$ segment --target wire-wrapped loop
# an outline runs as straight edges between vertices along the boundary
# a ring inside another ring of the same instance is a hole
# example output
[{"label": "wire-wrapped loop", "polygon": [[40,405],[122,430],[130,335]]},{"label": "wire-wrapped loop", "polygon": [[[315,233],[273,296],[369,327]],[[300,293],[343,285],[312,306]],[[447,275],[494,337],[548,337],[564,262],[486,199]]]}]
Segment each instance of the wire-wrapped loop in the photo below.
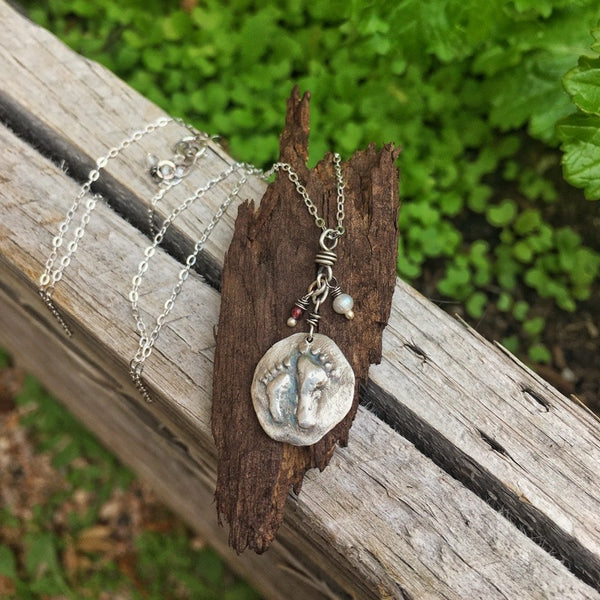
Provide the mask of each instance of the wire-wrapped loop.
[{"label": "wire-wrapped loop", "polygon": [[319,320],[321,319],[321,315],[315,312],[311,312],[306,320],[306,322],[310,325],[311,325],[316,329],[318,329]]},{"label": "wire-wrapped loop", "polygon": [[337,260],[337,256],[335,252],[328,250],[320,250],[316,255],[315,259],[315,263],[318,265],[328,266],[333,267]]}]

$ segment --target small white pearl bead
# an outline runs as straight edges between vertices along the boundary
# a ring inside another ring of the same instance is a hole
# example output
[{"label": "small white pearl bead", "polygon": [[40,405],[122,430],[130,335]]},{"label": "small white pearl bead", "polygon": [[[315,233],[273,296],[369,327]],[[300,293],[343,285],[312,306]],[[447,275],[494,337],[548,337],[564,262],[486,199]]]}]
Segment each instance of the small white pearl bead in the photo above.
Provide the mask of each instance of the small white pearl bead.
[{"label": "small white pearl bead", "polygon": [[336,313],[341,314],[345,314],[352,310],[354,305],[354,301],[352,297],[348,294],[343,293],[334,298],[333,303],[333,308]]},{"label": "small white pearl bead", "polygon": [[354,319],[354,311],[352,310],[348,310],[345,314],[346,319],[350,320]]},{"label": "small white pearl bead", "polygon": [[287,324],[289,327],[293,327],[296,326],[297,322],[297,320],[292,317],[291,317],[287,319]]}]

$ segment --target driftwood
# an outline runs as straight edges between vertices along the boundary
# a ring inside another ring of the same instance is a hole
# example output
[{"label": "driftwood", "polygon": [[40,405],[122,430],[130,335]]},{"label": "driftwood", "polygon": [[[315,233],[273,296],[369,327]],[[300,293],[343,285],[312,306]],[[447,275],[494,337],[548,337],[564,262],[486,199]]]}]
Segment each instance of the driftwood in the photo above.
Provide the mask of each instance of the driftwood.
[{"label": "driftwood", "polygon": [[[557,599],[600,598],[600,478],[600,427],[595,417],[557,392],[509,354],[450,317],[402,281],[397,280],[389,323],[384,332],[382,363],[371,368],[346,448],[338,449],[324,473],[307,472],[300,496],[290,495],[282,527],[267,553],[237,555],[228,548],[225,532],[218,525],[212,500],[216,479],[216,452],[209,427],[215,326],[220,295],[193,272],[143,374],[156,401],[150,406],[141,401],[126,372],[137,343],[127,299],[130,279],[146,243],[146,213],[153,186],[140,168],[148,151],[159,155],[181,136],[182,130],[167,131],[128,153],[126,161],[111,163],[98,188],[111,205],[99,205],[71,268],[54,297],[76,333],[68,340],[37,296],[37,282],[53,236],[78,187],[76,181],[92,167],[94,159],[138,127],[161,116],[161,111],[100,66],[76,55],[47,32],[33,25],[0,1],[0,116],[11,128],[0,127],[0,342],[149,484],[268,598],[315,600],[324,598]],[[157,253],[143,293],[143,311],[157,315],[184,257],[230,188],[226,186],[177,219],[165,248]],[[233,215],[227,215],[211,238],[199,266],[200,273],[217,278],[233,229]],[[201,183],[232,161],[219,146],[211,145],[197,175]],[[252,178],[244,194],[258,202],[266,186]],[[159,209],[162,217],[173,205]]]},{"label": "driftwood", "polygon": [[[274,441],[262,431],[252,405],[250,390],[255,366],[268,348],[291,333],[286,324],[293,301],[304,294],[315,273],[314,259],[321,233],[285,173],[280,174],[267,191],[255,213],[253,202],[240,205],[232,242],[226,255],[222,280],[222,295],[213,383],[212,427],[218,453],[217,509],[230,525],[230,543],[239,552],[248,547],[261,553],[269,546],[283,518],[285,502],[291,487],[299,494],[305,472],[314,467],[324,470],[338,442],[345,447],[358,404],[358,387],[367,380],[369,364],[381,360],[381,333],[388,320],[395,281],[398,200],[397,151],[389,144],[379,152],[373,145],[366,151],[356,153],[343,167],[345,183],[345,233],[337,247],[338,259],[334,271],[338,280],[356,299],[356,318],[350,322],[334,312],[329,302],[323,305],[319,332],[334,339],[352,366],[356,377],[354,404],[348,415],[317,444],[299,447]],[[327,155],[314,170],[308,171],[309,93],[301,98],[296,87],[288,101],[286,124],[280,143],[281,161],[292,165],[326,223],[336,223],[337,193],[332,157]],[[300,321],[296,330],[305,330],[304,322]]]}]

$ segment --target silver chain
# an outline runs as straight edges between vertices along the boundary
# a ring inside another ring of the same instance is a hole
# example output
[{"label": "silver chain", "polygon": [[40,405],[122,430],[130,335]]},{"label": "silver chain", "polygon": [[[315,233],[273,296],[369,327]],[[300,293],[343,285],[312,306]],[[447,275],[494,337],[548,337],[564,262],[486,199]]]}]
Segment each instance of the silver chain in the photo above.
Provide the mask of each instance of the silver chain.
[{"label": "silver chain", "polygon": [[126,138],[118,145],[109,149],[106,155],[102,156],[96,160],[96,167],[89,172],[87,179],[81,187],[52,241],[52,248],[39,281],[39,293],[45,303],[70,338],[72,331],[60,314],[52,299],[56,284],[61,280],[65,270],[70,264],[72,259],[84,234],[92,213],[101,195],[95,194],[85,202],[85,209],[80,219],[79,226],[75,229],[73,239],[67,244],[67,250],[55,267],[59,252],[69,228],[85,197],[89,194],[92,184],[98,180],[101,172],[107,165],[109,160],[116,158],[122,151],[148,134],[175,121],[182,124],[195,135],[199,134],[195,129],[180,120],[169,117],[161,117],[156,121],[147,125],[142,129],[136,131]]},{"label": "silver chain", "polygon": [[[144,259],[140,262],[137,273],[132,280],[132,286],[129,296],[132,312],[140,338],[137,352],[130,363],[130,374],[136,386],[146,401],[151,402],[151,397],[141,378],[145,361],[151,354],[165,320],[173,309],[177,298],[182,290],[184,284],[213,230],[224,215],[232,202],[238,196],[242,186],[246,183],[249,175],[262,175],[262,171],[244,163],[234,163],[217,176],[200,187],[171,213],[165,220],[161,228],[154,237],[153,243],[144,250]],[[167,230],[177,216],[203,195],[233,173],[240,169],[242,173],[233,189],[219,207],[194,247],[194,251],[187,257],[185,267],[179,271],[178,279],[163,307],[163,311],[157,317],[152,331],[150,335],[139,311],[139,289],[150,260],[155,253],[157,247],[162,241]]]},{"label": "silver chain", "polygon": [[[277,162],[265,173],[247,163],[237,162],[230,165],[219,174],[199,187],[167,216],[157,231],[154,223],[156,207],[169,191],[181,183],[204,152],[209,140],[217,139],[199,131],[180,119],[168,117],[161,118],[134,132],[99,158],[80,189],[52,241],[51,251],[39,280],[39,293],[46,305],[70,338],[73,332],[58,310],[52,299],[56,284],[61,280],[78,248],[97,203],[103,196],[95,194],[83,201],[91,192],[92,185],[99,179],[101,171],[124,150],[147,135],[175,121],[190,130],[191,136],[182,139],[174,148],[176,153],[172,160],[159,161],[156,157],[149,155],[149,170],[159,185],[159,190],[151,199],[148,211],[148,222],[153,241],[144,251],[144,256],[132,281],[132,286],[128,297],[139,338],[137,351],[130,363],[130,375],[135,385],[146,401],[151,403],[152,399],[142,379],[144,364],[152,352],[163,326],[210,235],[251,175],[258,176],[265,180],[279,170],[285,171],[305,204],[316,225],[323,230],[322,238],[333,240],[332,249],[337,243],[337,239],[344,234],[344,183],[339,153],[334,154],[334,165],[337,181],[337,228],[328,228],[294,170],[288,163]],[[141,315],[139,305],[139,290],[151,259],[162,242],[167,231],[177,217],[199,199],[234,173],[241,172],[235,185],[221,204],[195,244],[192,253],[188,255],[161,313],[156,317],[153,329],[150,333]],[[59,253],[72,222],[84,202],[84,211],[64,254],[57,263]],[[315,290],[314,299],[323,296],[315,302],[317,311],[325,296],[322,290]]]},{"label": "silver chain", "polygon": [[307,208],[309,213],[314,219],[316,226],[320,228],[323,232],[327,231],[331,233],[327,236],[331,239],[342,236],[345,232],[345,228],[343,222],[345,216],[344,209],[345,197],[344,192],[345,184],[342,173],[341,166],[341,158],[338,153],[334,153],[333,159],[337,182],[337,211],[336,215],[337,225],[335,229],[327,227],[324,218],[318,215],[318,210],[309,195],[304,185],[300,183],[298,175],[288,163],[280,162],[274,163],[272,167],[265,173],[265,179],[281,170],[286,172],[290,181],[294,184],[296,190],[303,200]]},{"label": "silver chain", "polygon": [[[310,344],[313,340],[321,318],[319,311],[321,306],[330,293],[336,296],[343,295],[334,275],[332,268],[338,258],[334,251],[340,238],[345,232],[344,222],[345,188],[341,165],[341,158],[338,153],[334,153],[333,160],[337,183],[337,206],[336,219],[337,223],[335,228],[328,227],[324,218],[318,215],[318,209],[310,197],[304,185],[300,183],[298,176],[289,163],[277,162],[265,173],[265,177],[269,177],[274,173],[281,170],[287,173],[289,179],[293,184],[297,192],[302,198],[310,214],[314,219],[315,225],[322,230],[319,242],[320,249],[315,258],[317,269],[317,276],[309,286],[305,295],[297,300],[294,307],[302,314],[312,301],[313,307],[307,319],[309,329],[306,340]],[[298,322],[292,311],[292,315],[287,324],[293,328]],[[342,311],[349,320],[355,317],[352,309]]]},{"label": "silver chain", "polygon": [[[230,165],[219,174],[199,187],[167,216],[159,230],[155,232],[154,216],[157,203],[187,176],[199,157],[203,155],[208,141],[216,139],[197,130],[180,119],[168,117],[163,117],[133,133],[96,160],[95,168],[91,170],[59,227],[57,235],[53,238],[51,251],[39,280],[39,293],[46,305],[69,337],[73,334],[71,329],[56,307],[52,298],[56,285],[62,278],[77,250],[98,200],[103,197],[96,193],[83,202],[90,193],[91,187],[100,177],[100,173],[107,165],[109,160],[116,158],[124,150],[147,135],[175,121],[189,129],[191,135],[181,140],[173,147],[176,153],[172,160],[159,161],[150,155],[150,172],[159,185],[159,190],[151,199],[148,211],[148,220],[153,241],[144,251],[144,256],[133,279],[129,298],[139,338],[138,349],[130,364],[130,375],[141,394],[148,402],[152,399],[141,378],[145,361],[151,354],[165,321],[172,310],[185,282],[212,232],[251,175],[264,176],[262,171],[246,163],[237,162]],[[179,271],[178,279],[155,322],[150,335],[139,311],[139,289],[150,260],[161,243],[168,229],[176,218],[196,201],[237,171],[241,171],[239,178],[208,224],[195,244],[193,251],[186,259],[185,267]],[[56,264],[71,223],[84,203],[84,211],[64,254]]]}]

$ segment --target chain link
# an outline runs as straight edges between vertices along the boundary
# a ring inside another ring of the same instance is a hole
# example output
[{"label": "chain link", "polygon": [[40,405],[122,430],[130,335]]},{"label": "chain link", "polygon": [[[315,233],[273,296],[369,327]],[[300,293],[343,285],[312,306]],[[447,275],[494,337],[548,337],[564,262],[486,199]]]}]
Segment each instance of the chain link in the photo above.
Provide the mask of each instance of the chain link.
[{"label": "chain link", "polygon": [[307,208],[309,213],[314,219],[315,225],[323,231],[330,231],[332,237],[341,237],[345,232],[345,228],[343,225],[345,214],[344,210],[345,198],[344,192],[345,186],[341,166],[341,158],[338,153],[334,153],[333,160],[337,183],[337,210],[336,214],[337,226],[334,228],[328,228],[323,217],[319,216],[317,207],[311,199],[304,185],[301,184],[298,176],[289,163],[280,162],[274,163],[272,167],[263,175],[266,180],[275,173],[281,170],[287,173],[289,179],[293,184],[297,192],[302,198]]}]

